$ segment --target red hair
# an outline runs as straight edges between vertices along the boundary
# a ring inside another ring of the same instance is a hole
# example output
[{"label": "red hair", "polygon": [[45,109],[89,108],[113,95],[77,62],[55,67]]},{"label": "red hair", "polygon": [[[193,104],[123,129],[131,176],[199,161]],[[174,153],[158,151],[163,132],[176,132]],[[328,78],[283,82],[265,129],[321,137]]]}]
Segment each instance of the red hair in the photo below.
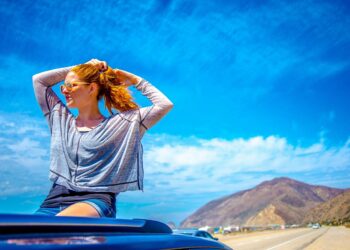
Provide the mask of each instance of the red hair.
[{"label": "red hair", "polygon": [[118,78],[114,70],[110,66],[105,72],[101,72],[94,66],[90,64],[81,64],[72,68],[71,71],[77,74],[78,77],[82,80],[90,83],[94,82],[99,85],[99,90],[97,100],[99,100],[104,97],[106,107],[111,114],[113,114],[112,109],[116,109],[120,112],[131,110],[138,108],[138,105],[134,102],[130,92],[121,82]]}]

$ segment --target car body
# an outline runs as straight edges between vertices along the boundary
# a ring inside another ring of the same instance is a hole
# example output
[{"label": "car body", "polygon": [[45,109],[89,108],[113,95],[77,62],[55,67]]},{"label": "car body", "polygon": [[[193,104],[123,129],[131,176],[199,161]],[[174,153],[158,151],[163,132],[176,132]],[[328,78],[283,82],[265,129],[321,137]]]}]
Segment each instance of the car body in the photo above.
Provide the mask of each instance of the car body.
[{"label": "car body", "polygon": [[193,229],[175,229],[173,230],[174,234],[180,234],[193,236],[198,237],[200,237],[212,240],[218,240],[218,238],[213,237],[211,234],[203,230]]},{"label": "car body", "polygon": [[72,250],[77,249],[87,249],[92,250],[101,249],[105,250],[112,249],[137,249],[141,250],[160,249],[184,250],[193,249],[232,249],[220,242],[196,237],[192,237],[173,233],[171,229],[165,224],[157,221],[141,219],[134,219],[130,220],[124,219],[98,218],[74,217],[31,215],[0,214],[0,250],[17,250],[50,249],[59,250],[68,249]]},{"label": "car body", "polygon": [[320,228],[320,224],[318,223],[316,223],[312,225],[312,229],[319,229]]}]

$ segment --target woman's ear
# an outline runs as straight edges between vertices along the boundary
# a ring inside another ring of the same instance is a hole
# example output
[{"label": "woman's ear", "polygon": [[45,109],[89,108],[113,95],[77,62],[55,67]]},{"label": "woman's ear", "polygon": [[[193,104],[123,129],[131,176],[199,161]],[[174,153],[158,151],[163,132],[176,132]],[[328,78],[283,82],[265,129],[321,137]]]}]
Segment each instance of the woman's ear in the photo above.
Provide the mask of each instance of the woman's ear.
[{"label": "woman's ear", "polygon": [[95,82],[94,82],[90,84],[89,87],[89,94],[91,95],[93,94],[97,96],[98,95],[99,87],[97,83]]}]

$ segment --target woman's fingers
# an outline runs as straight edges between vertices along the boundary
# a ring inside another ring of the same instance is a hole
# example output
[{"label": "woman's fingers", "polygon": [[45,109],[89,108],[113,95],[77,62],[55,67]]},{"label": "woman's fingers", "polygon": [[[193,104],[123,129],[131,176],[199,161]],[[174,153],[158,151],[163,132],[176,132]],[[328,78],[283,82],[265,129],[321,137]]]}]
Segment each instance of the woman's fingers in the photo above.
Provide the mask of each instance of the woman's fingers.
[{"label": "woman's fingers", "polygon": [[108,69],[108,65],[106,61],[102,61],[102,70],[105,71]]},{"label": "woman's fingers", "polygon": [[118,78],[121,82],[121,84],[127,87],[129,86],[137,83],[137,78],[132,74],[126,71],[121,70],[119,69],[115,69],[115,72]]},{"label": "woman's fingers", "polygon": [[108,65],[106,61],[101,61],[97,59],[91,59],[91,60],[86,63],[89,64],[90,64],[94,66],[98,69],[102,71],[106,71],[108,69]]}]

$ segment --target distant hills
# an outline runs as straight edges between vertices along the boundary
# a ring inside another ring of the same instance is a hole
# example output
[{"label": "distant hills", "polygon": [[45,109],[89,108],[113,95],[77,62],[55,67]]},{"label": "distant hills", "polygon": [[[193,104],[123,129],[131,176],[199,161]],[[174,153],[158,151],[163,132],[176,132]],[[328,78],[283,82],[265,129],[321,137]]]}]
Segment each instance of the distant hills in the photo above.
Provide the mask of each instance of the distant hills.
[{"label": "distant hills", "polygon": [[[264,226],[274,224],[301,224],[307,220],[323,216],[323,214],[327,214],[324,218],[335,216],[341,210],[341,214],[350,214],[350,194],[347,190],[328,187],[324,186],[312,185],[285,177],[281,177],[268,181],[263,182],[252,189],[244,190],[222,198],[209,202],[187,218],[181,223],[181,227],[221,226],[235,225],[258,226]],[[336,209],[333,204],[339,204]],[[328,215],[329,208],[332,208]]]},{"label": "distant hills", "polygon": [[324,223],[333,222],[339,222],[346,221],[350,222],[350,190],[348,190],[343,193],[317,206],[311,209],[306,215],[304,219],[305,223],[317,221]]}]

